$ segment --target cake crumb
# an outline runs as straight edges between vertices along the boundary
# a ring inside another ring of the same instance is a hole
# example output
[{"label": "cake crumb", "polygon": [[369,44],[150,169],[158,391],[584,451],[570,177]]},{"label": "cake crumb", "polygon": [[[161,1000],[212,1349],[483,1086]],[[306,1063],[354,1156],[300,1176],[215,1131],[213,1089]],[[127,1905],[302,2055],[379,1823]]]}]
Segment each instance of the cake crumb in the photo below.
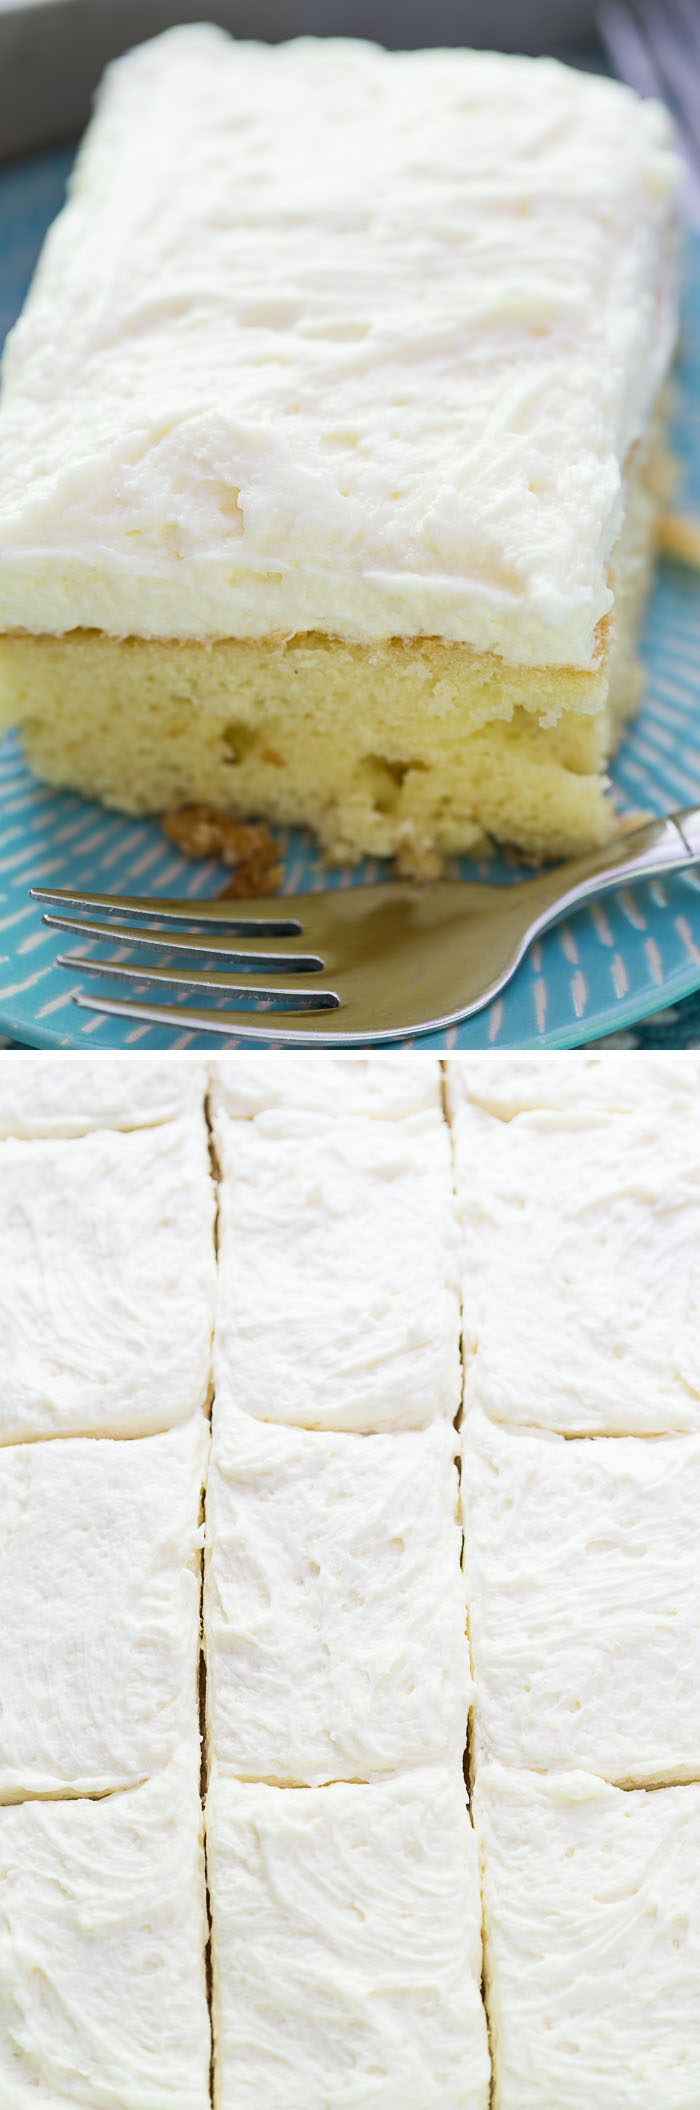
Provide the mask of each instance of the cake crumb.
[{"label": "cake crumb", "polygon": [[662,512],[659,519],[657,531],[658,546],[663,553],[692,568],[700,569],[700,519],[679,514],[672,511]]},{"label": "cake crumb", "polygon": [[199,805],[177,810],[163,817],[162,825],[165,835],[186,857],[195,860],[213,857],[233,868],[232,876],[221,890],[220,898],[249,898],[272,895],[280,891],[283,880],[283,864],[278,843],[265,823],[251,823],[238,820],[221,809],[206,805]]},{"label": "cake crumb", "polygon": [[250,899],[278,894],[282,888],[284,872],[282,862],[270,865],[252,858],[243,861],[220,891],[219,898],[229,898]]},{"label": "cake crumb", "polygon": [[397,878],[408,879],[418,882],[431,881],[443,877],[445,868],[445,859],[440,853],[431,849],[414,847],[406,844],[398,853],[393,861]]}]

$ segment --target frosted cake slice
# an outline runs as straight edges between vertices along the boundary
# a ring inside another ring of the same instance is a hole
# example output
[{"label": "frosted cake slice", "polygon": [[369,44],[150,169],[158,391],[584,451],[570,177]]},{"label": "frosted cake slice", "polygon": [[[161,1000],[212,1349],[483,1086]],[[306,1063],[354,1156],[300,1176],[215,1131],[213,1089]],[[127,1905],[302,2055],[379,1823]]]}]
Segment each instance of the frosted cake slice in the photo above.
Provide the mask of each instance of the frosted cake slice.
[{"label": "frosted cake slice", "polygon": [[25,1054],[4,1053],[0,1073],[0,1136],[27,1139],[42,1137],[75,1138],[95,1130],[129,1130],[160,1125],[185,1113],[204,1115],[207,1065],[196,1059],[125,1054],[121,1058],[64,1054],[46,1056],[37,1052],[28,1064]]},{"label": "frosted cake slice", "polygon": [[614,822],[604,795],[606,761],[640,689],[634,644],[650,568],[663,413],[658,406],[675,334],[671,220],[676,175],[666,114],[620,85],[554,63],[464,51],[388,53],[368,44],[310,38],[275,47],[233,41],[203,25],[171,31],[111,67],[61,215],[6,353],[0,426],[0,713],[23,730],[37,772],[135,813],[201,802],[312,826],[332,858],[399,851],[414,863],[504,836],[531,853],[559,854],[602,838]]},{"label": "frosted cake slice", "polygon": [[209,1387],[215,1280],[213,1192],[202,1120],[195,1116],[134,1133],[97,1133],[74,1140],[0,1141],[0,1334],[4,1345],[0,1378],[0,1442],[77,1434],[134,1436],[165,1429],[205,1405]]},{"label": "frosted cake slice", "polygon": [[100,1794],[141,1781],[166,1766],[183,1740],[199,1751],[197,1692],[200,1599],[201,1495],[207,1467],[209,1432],[204,1416],[197,1413],[185,1426],[134,1443],[80,1438],[0,1447],[0,1801],[20,1800],[24,1795]]},{"label": "frosted cake slice", "polygon": [[213,1061],[210,1072],[210,1102],[215,1132],[227,1116],[258,1120],[272,1133],[315,1132],[349,1120],[370,1118],[388,1122],[410,1120],[435,1125],[442,1121],[441,1069],[437,1057],[403,1052],[398,1055],[387,1052],[372,1056],[285,1052],[281,1055],[273,1051],[260,1056],[237,1053],[235,1061]]},{"label": "frosted cake slice", "polygon": [[466,1401],[481,1406],[496,1419],[558,1430],[565,1435],[657,1434],[700,1430],[700,1127],[690,1107],[651,1095],[638,1112],[609,1112],[588,1107],[523,1113],[509,1123],[469,1108],[468,1150],[458,1164],[458,1190],[463,1232],[463,1327]]},{"label": "frosted cake slice", "polygon": [[464,1749],[470,1693],[454,1431],[442,1421],[425,1430],[369,1436],[288,1429],[234,1414],[216,1417],[211,1470],[208,1477],[205,1618],[209,1755],[225,1773],[282,1784],[315,1785],[336,1779],[367,1780],[397,1767],[449,1760],[459,1772]]},{"label": "frosted cake slice", "polygon": [[581,1771],[544,1776],[493,1765],[479,1766],[473,1806],[483,1868],[485,1978],[494,2072],[493,2110],[622,2110],[691,2110],[700,2097],[700,1785],[626,1793]]},{"label": "frosted cake slice", "polygon": [[216,1414],[225,1416],[228,1402],[262,1419],[319,1428],[370,1431],[422,1426],[444,1414],[454,1418],[460,1398],[458,1254],[447,1127],[414,1128],[411,1124],[349,1123],[318,1134],[316,1138],[268,1136],[259,1123],[219,1119],[216,1135],[220,1163],[218,1300],[215,1351]]},{"label": "frosted cake slice", "polygon": [[700,1111],[700,1056],[679,1050],[670,1055],[645,1052],[641,1064],[634,1053],[609,1052],[598,1054],[580,1052],[533,1054],[501,1053],[494,1049],[487,1054],[448,1058],[444,1064],[447,1108],[453,1131],[460,1189],[468,1194],[471,1166],[472,1136],[478,1137],[480,1112],[509,1123],[521,1114],[554,1111],[580,1115],[581,1119],[605,1112],[648,1112],[652,1106],[667,1117],[673,1110],[692,1123]]},{"label": "frosted cake slice", "polygon": [[437,2102],[447,2110],[485,2110],[489,2100],[489,2065],[481,1994],[480,1901],[474,1837],[469,1822],[460,1770],[417,1769],[373,1786],[339,1784],[308,1790],[235,1783],[215,1771],[207,1802],[207,1861],[212,1913],[214,2102],[222,2110],[307,2110],[310,2103],[328,2110],[415,2110]]},{"label": "frosted cake slice", "polygon": [[206,1915],[202,1825],[196,1766],[184,1755],[155,1780],[105,1799],[64,1802],[33,1801],[0,1810],[0,1892],[2,1899],[0,1954],[0,2098],[6,2110],[69,2105],[74,2110],[119,2110],[148,2104],[148,2110],[208,2110],[210,2037],[205,1980]]},{"label": "frosted cake slice", "polygon": [[546,1770],[577,1765],[620,1785],[644,1787],[700,1778],[700,1573],[697,1555],[697,1520],[700,1509],[700,1437],[567,1439],[548,1433],[502,1427],[472,1409],[463,1428],[462,1498],[465,1524],[465,1575],[475,1687],[474,1718],[478,1747],[507,1764]]}]

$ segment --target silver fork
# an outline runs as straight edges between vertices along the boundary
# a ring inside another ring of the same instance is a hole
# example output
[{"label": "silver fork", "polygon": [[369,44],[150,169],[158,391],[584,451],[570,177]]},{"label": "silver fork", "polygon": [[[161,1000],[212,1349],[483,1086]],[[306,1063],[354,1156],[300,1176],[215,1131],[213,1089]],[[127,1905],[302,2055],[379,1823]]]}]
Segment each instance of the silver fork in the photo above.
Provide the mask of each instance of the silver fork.
[{"label": "silver fork", "polygon": [[[261,901],[214,900],[206,903],[33,888],[33,899],[59,905],[64,912],[44,915],[46,925],[95,941],[153,949],[164,947],[175,959],[152,965],[63,954],[57,963],[73,971],[257,1001],[261,1009],[212,1009],[77,993],[73,1000],[84,1009],[134,1019],[299,1046],[365,1045],[430,1032],[471,1016],[503,990],[533,940],[567,912],[620,883],[685,869],[700,860],[700,807],[650,822],[600,849],[509,886],[437,881],[422,886],[400,882]],[[104,910],[135,922],[95,922],[64,911]],[[223,956],[225,969],[186,963],[186,957]],[[183,927],[193,922],[206,927],[198,932]],[[263,980],[241,981],[243,973]]]},{"label": "silver fork", "polygon": [[678,142],[685,164],[686,173],[681,199],[686,216],[696,228],[700,228],[700,10],[697,0],[618,0],[604,0],[597,13],[598,30],[615,72],[643,97],[655,97],[668,103],[677,124]]}]

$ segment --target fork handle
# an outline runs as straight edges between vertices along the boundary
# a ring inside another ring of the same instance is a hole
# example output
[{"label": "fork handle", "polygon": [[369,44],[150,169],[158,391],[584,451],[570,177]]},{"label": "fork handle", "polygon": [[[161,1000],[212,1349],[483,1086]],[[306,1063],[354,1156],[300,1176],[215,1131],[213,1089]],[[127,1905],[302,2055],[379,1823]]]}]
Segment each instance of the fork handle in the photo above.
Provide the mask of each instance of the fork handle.
[{"label": "fork handle", "polygon": [[543,872],[528,883],[528,892],[540,930],[568,911],[620,883],[683,869],[700,860],[700,807],[657,818],[622,837],[618,836],[604,846]]}]

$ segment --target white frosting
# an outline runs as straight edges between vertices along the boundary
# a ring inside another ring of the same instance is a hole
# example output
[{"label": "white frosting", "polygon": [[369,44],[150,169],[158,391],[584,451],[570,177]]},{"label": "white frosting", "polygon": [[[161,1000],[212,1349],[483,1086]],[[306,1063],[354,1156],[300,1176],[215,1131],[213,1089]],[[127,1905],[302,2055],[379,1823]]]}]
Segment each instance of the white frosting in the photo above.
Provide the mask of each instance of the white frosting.
[{"label": "white frosting", "polygon": [[391,1769],[448,1760],[460,1774],[470,1697],[454,1431],[441,1422],[426,1430],[368,1436],[280,1428],[229,1412],[220,1431],[215,1407],[213,1457],[208,1483],[205,1613],[210,1760],[241,1778],[310,1786],[334,1779],[366,1780]]},{"label": "white frosting", "polygon": [[235,1059],[220,1059],[211,1063],[210,1101],[215,1130],[220,1115],[256,1119],[271,1133],[314,1132],[357,1117],[391,1121],[413,1119],[429,1123],[442,1118],[440,1065],[437,1058],[419,1053],[381,1054],[368,1057],[317,1053],[309,1055],[291,1052],[256,1055],[236,1054]]},{"label": "white frosting", "polygon": [[508,1123],[466,1106],[458,1179],[464,1243],[463,1335],[466,1361],[466,1398],[499,1419],[558,1429],[565,1434],[649,1434],[700,1429],[700,1126],[684,1106],[666,1105],[652,1094],[645,1109],[620,1115],[590,1108],[527,1113]]},{"label": "white frosting", "polygon": [[487,2110],[490,2069],[481,1997],[480,1903],[475,1849],[460,1771],[439,1768],[410,1771],[375,1786],[339,1784],[307,1791],[236,1783],[214,1772],[207,1808],[207,1852],[213,1928],[214,2014],[218,2100],[246,2110],[309,2110],[310,2104],[332,2110],[424,2110],[439,2103],[446,2110]]},{"label": "white frosting", "polygon": [[172,2110],[208,2110],[210,2049],[204,1966],[206,1934],[204,1874],[196,1758],[185,1755],[148,1784],[98,1801],[32,1802],[0,1810],[0,2098],[4,2110]]},{"label": "white frosting", "polygon": [[197,25],[142,46],[110,69],[63,213],[48,240],[24,316],[8,341],[0,431],[0,623],[57,633],[81,625],[150,636],[285,635],[309,628],[366,642],[392,635],[438,634],[525,664],[591,665],[597,625],[612,605],[606,565],[624,513],[624,462],[642,430],[671,351],[674,303],[668,287],[669,209],[675,178],[667,115],[618,84],[541,61],[459,51],[388,54],[371,45],[320,39],[269,48]]},{"label": "white frosting", "polygon": [[537,1054],[501,1053],[493,1049],[488,1055],[473,1054],[445,1060],[447,1104],[455,1135],[457,1161],[466,1192],[469,1180],[472,1127],[470,1117],[461,1115],[465,1101],[507,1122],[522,1112],[542,1110],[643,1112],[654,1103],[676,1110],[692,1121],[700,1104],[700,1056],[675,1050],[673,1055],[577,1052]]},{"label": "white frosting", "polygon": [[198,1741],[197,1692],[201,1538],[199,1511],[210,1437],[204,1417],[198,1413],[183,1427],[133,1443],[74,1438],[54,1444],[32,1443],[0,1449],[0,1802],[32,1795],[91,1794],[141,1781],[168,1763],[186,1733],[195,1748]]},{"label": "white frosting", "polygon": [[201,1120],[195,1117],[128,1134],[95,1133],[73,1141],[4,1141],[0,1143],[0,1336],[3,1346],[0,1380],[0,1444],[51,1435],[140,1435],[181,1422],[205,1403],[209,1382],[215,1282],[212,1187]]},{"label": "white frosting", "polygon": [[43,1136],[76,1137],[95,1129],[134,1129],[158,1124],[203,1107],[207,1073],[205,1063],[196,1059],[145,1055],[101,1056],[32,1054],[30,1061],[24,1053],[5,1053],[0,1068],[0,1136],[27,1138]]},{"label": "white frosting", "polygon": [[458,1252],[447,1127],[414,1128],[412,1124],[359,1122],[322,1131],[314,1138],[269,1136],[259,1123],[219,1119],[218,1146],[223,1175],[220,1191],[218,1301],[215,1352],[217,1415],[225,1418],[229,1403],[262,1419],[320,1428],[374,1431],[425,1425],[442,1414],[454,1418],[460,1398]]},{"label": "white frosting", "polygon": [[626,1786],[700,1779],[700,1732],[698,1516],[700,1512],[700,1437],[681,1436],[647,1442],[632,1438],[568,1441],[557,1435],[502,1428],[473,1409],[464,1426],[462,1491],[465,1519],[465,1565],[478,1739],[487,1752],[506,1763],[543,1770],[574,1765]]},{"label": "white frosting", "polygon": [[581,1772],[545,1777],[482,1764],[478,1770],[473,1810],[483,1856],[487,1994],[495,2075],[494,2110],[642,2110],[693,2110],[700,2099],[700,1916],[698,1912],[698,1865],[700,1858],[700,1785],[626,1793]]}]

